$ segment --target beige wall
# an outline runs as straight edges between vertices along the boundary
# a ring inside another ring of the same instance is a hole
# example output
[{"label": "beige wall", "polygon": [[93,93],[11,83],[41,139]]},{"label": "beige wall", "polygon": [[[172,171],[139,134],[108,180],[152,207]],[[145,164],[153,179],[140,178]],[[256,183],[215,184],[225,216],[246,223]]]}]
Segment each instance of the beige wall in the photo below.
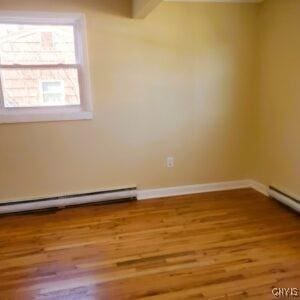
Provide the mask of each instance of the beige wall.
[{"label": "beige wall", "polygon": [[132,0],[132,13],[134,18],[143,18],[147,16],[156,6],[162,2],[162,0]]},{"label": "beige wall", "polygon": [[[255,49],[257,5],[229,4],[195,4],[162,3],[146,20],[134,20],[130,18],[131,8],[129,1],[121,0],[92,1],[56,0],[49,1],[33,0],[1,0],[0,8],[7,10],[18,9],[56,11],[80,11],[85,13],[87,18],[89,52],[94,101],[94,121],[82,121],[0,125],[0,200],[93,190],[135,184],[143,188],[151,188],[241,179],[248,178],[250,147],[252,143],[253,102],[255,94]],[[166,169],[165,159],[169,154],[176,158],[175,169]]]},{"label": "beige wall", "polygon": [[300,0],[266,0],[260,7],[260,22],[259,26],[260,30],[260,75],[259,97],[260,105],[259,109],[260,115],[260,126],[259,130],[260,136],[260,160],[258,165],[260,168],[257,178],[264,183],[273,185],[291,194],[300,195],[300,31]]}]

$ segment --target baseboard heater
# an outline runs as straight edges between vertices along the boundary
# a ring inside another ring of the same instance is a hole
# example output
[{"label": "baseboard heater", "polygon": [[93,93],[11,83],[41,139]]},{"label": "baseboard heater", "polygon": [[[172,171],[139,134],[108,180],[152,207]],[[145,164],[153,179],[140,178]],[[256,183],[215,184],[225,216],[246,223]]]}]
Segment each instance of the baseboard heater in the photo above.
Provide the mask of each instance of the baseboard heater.
[{"label": "baseboard heater", "polygon": [[269,189],[269,195],[273,198],[284,204],[288,206],[299,213],[300,213],[300,200],[296,199],[296,198],[289,195],[279,190],[274,187],[270,186]]},{"label": "baseboard heater", "polygon": [[7,214],[19,212],[42,210],[54,208],[62,208],[70,206],[74,206],[78,205],[96,203],[113,202],[129,200],[137,200],[137,187],[131,187],[127,188],[113,190],[101,191],[79,194],[67,195],[54,197],[50,197],[31,200],[27,200],[11,202],[0,203],[0,214]]}]

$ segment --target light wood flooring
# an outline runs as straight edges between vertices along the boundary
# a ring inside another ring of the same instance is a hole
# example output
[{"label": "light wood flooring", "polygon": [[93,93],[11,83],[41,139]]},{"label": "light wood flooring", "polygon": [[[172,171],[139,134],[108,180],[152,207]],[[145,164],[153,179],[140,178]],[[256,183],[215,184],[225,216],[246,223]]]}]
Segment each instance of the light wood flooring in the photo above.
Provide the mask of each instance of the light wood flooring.
[{"label": "light wood flooring", "polygon": [[250,189],[210,193],[101,206],[99,205],[73,208],[53,212],[0,217],[0,299],[117,299],[249,299],[274,299],[271,293],[272,287],[300,287],[300,216],[276,202]]}]

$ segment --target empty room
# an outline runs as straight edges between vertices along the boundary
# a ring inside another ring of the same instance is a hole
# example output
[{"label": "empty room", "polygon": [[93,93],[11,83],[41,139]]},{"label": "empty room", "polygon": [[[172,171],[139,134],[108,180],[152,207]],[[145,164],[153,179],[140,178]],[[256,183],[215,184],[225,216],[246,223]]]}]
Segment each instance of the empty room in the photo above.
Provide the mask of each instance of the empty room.
[{"label": "empty room", "polygon": [[69,300],[181,299],[300,299],[300,0],[0,0],[0,300],[63,299]]}]

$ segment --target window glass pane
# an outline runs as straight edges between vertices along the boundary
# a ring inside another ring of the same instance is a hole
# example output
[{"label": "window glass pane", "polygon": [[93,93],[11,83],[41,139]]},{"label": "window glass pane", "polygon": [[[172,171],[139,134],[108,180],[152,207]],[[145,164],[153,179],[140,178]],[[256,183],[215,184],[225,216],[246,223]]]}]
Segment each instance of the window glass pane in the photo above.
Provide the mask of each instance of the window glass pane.
[{"label": "window glass pane", "polygon": [[64,91],[63,82],[61,81],[56,81],[50,82],[52,81],[41,82],[42,91],[43,95],[42,94],[44,104],[50,105],[49,104],[55,105],[56,104],[58,105],[64,101],[64,96],[65,98]]},{"label": "window glass pane", "polygon": [[32,25],[10,24],[0,24],[0,60],[1,64],[30,64],[76,64],[74,38],[74,28],[70,25]]},{"label": "window glass pane", "polygon": [[61,68],[43,69],[36,68],[32,69],[18,69],[1,69],[1,79],[4,98],[4,107],[31,107],[67,105],[80,105],[79,87],[78,80],[78,72],[76,68],[65,69]]},{"label": "window glass pane", "polygon": [[61,93],[63,88],[62,83],[61,81],[52,81],[54,82],[48,81],[49,82],[45,81],[47,82],[42,82],[42,85],[43,93]]},{"label": "window glass pane", "polygon": [[62,100],[63,102],[63,94],[61,93],[48,93],[50,94],[45,94],[43,95],[43,99],[44,103],[49,105],[50,104],[55,105],[55,104],[59,105],[59,102],[60,104]]}]

